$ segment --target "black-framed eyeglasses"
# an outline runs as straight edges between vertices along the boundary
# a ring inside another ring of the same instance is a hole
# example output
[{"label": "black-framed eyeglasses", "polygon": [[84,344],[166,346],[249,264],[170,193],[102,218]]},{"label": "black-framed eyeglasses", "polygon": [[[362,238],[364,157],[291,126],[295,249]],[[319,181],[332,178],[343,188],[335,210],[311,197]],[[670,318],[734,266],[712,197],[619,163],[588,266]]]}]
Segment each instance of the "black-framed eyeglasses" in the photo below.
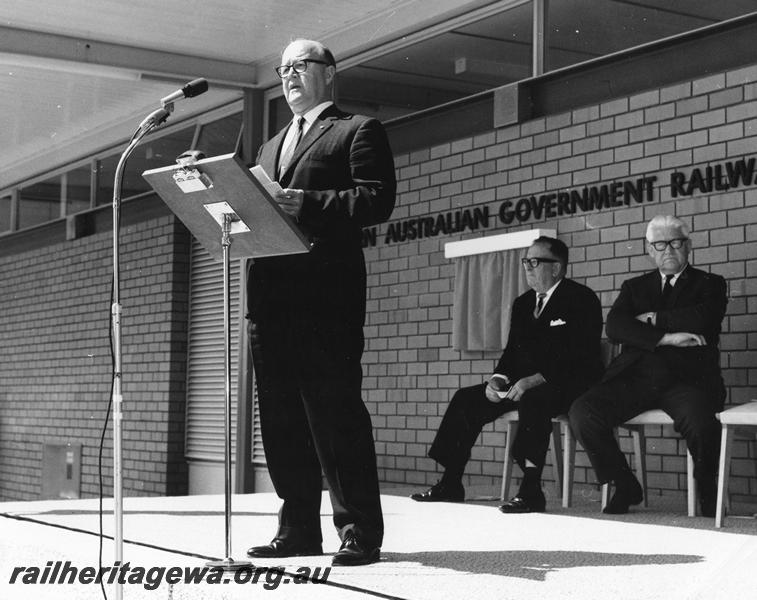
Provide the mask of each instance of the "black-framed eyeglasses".
[{"label": "black-framed eyeglasses", "polygon": [[327,65],[331,64],[325,61],[314,59],[301,59],[287,65],[281,65],[275,68],[277,74],[281,79],[289,76],[292,71],[298,74],[306,72],[308,67],[308,63],[314,63]]},{"label": "black-framed eyeglasses", "polygon": [[545,263],[555,263],[559,262],[558,260],[549,258],[522,258],[521,262],[524,268],[529,267],[533,269],[537,268],[540,264]]},{"label": "black-framed eyeglasses", "polygon": [[670,240],[662,240],[653,242],[649,241],[649,244],[657,251],[661,252],[665,251],[668,245],[673,249],[680,249],[689,238],[675,238]]}]

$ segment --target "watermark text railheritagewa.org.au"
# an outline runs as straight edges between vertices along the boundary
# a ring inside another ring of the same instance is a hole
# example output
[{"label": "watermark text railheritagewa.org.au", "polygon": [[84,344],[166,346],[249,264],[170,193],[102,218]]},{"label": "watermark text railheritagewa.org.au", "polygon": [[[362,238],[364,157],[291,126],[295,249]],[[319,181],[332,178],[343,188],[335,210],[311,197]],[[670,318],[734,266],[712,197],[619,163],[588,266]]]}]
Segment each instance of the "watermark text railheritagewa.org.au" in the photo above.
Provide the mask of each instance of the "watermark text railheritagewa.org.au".
[{"label": "watermark text railheritagewa.org.au", "polygon": [[267,590],[275,590],[282,584],[326,583],[331,567],[299,567],[290,572],[285,572],[284,567],[248,567],[233,571],[226,571],[219,567],[142,567],[116,561],[113,565],[99,568],[88,566],[80,568],[72,565],[70,561],[47,561],[44,567],[32,566],[13,566],[8,583],[19,585],[114,584],[141,585],[147,590],[155,590],[164,582],[174,585],[179,584],[251,584],[260,585]]}]

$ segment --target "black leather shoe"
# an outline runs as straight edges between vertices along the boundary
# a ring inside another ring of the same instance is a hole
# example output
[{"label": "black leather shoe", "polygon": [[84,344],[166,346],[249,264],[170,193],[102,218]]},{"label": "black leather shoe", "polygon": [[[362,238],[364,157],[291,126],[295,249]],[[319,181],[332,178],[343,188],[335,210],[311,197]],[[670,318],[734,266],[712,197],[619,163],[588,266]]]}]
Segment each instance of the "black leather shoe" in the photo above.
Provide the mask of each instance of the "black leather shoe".
[{"label": "black leather shoe", "polygon": [[285,538],[275,537],[268,545],[256,546],[252,547],[247,550],[248,557],[265,558],[281,558],[295,556],[319,555],[323,553],[321,544],[317,542],[294,540],[290,540]]},{"label": "black leather shoe", "polygon": [[536,512],[545,512],[546,502],[545,496],[541,492],[533,497],[525,497],[517,495],[499,507],[500,511],[507,514],[527,513]]},{"label": "black leather shoe", "polygon": [[333,557],[332,562],[332,566],[354,566],[371,564],[380,560],[380,548],[375,546],[368,546],[360,542],[352,531],[348,531],[339,550]]},{"label": "black leather shoe", "polygon": [[463,502],[465,495],[464,488],[462,483],[455,485],[449,485],[439,481],[425,492],[419,493],[415,493],[410,496],[413,500],[420,502]]},{"label": "black leather shoe", "polygon": [[643,500],[644,496],[641,486],[635,477],[632,476],[621,483],[616,482],[616,488],[614,493],[607,505],[602,511],[606,514],[627,514],[630,506],[640,504]]}]

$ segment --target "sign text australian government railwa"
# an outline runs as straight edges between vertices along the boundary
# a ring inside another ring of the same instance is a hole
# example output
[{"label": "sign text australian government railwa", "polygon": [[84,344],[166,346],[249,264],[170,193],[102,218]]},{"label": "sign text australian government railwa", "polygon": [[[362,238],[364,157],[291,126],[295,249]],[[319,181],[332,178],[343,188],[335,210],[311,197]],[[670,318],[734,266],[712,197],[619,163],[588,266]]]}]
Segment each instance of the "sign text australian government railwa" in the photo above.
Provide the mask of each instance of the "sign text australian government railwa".
[{"label": "sign text australian government railwa", "polygon": [[[542,219],[549,219],[578,213],[637,204],[654,201],[654,187],[657,176],[648,176],[570,190],[523,197],[517,200],[505,200],[499,206],[497,216],[500,222],[506,225]],[[675,198],[726,191],[757,184],[757,158],[742,159],[701,167],[695,167],[688,171],[676,171],[670,174],[669,182],[670,196]],[[383,240],[385,244],[409,241],[441,235],[475,230],[490,227],[490,211],[488,206],[457,210],[430,216],[416,217],[389,224]],[[377,228],[363,229],[363,247],[377,246]]]}]

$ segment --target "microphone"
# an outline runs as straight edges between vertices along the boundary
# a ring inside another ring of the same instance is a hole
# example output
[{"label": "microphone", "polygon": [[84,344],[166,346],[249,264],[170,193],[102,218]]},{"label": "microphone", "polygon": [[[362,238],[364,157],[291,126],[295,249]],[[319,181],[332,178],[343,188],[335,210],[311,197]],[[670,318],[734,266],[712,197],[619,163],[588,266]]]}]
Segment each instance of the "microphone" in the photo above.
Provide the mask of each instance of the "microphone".
[{"label": "microphone", "polygon": [[208,83],[206,79],[202,78],[198,78],[190,82],[178,90],[161,99],[161,104],[164,108],[168,104],[170,104],[177,100],[194,97],[200,95],[208,90]]},{"label": "microphone", "polygon": [[138,130],[151,129],[160,125],[169,117],[171,111],[167,107],[163,107],[150,113],[140,124]]}]

